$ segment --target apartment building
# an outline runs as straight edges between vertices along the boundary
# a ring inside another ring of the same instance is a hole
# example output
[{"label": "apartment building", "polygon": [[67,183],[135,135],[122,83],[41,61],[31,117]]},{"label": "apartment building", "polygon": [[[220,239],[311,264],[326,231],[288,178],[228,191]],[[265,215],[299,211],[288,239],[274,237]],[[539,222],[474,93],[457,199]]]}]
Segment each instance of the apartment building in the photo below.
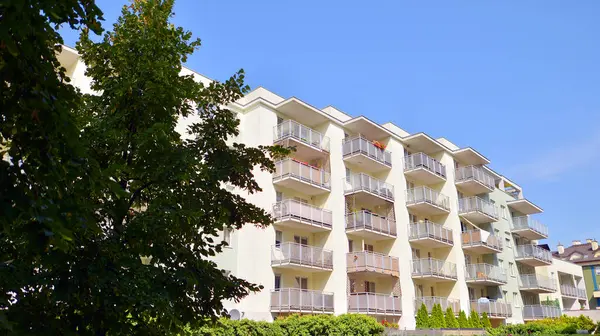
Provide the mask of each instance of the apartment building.
[{"label": "apartment building", "polygon": [[[572,300],[588,305],[575,291],[575,296],[562,295],[563,284],[570,290],[581,288],[581,267],[556,262],[548,248],[537,241],[548,237],[548,228],[533,218],[543,210],[525,198],[521,187],[488,167],[490,160],[471,147],[460,148],[445,138],[434,138],[424,133],[410,134],[392,123],[378,124],[363,116],[353,117],[331,106],[320,109],[294,97],[285,98],[259,87],[229,106],[240,118],[240,135],[234,140],[252,146],[279,144],[297,149],[287,158],[277,162],[274,174],[256,170],[255,177],[263,192],[244,197],[273,214],[276,223],[265,230],[250,225],[238,231],[222,233],[230,246],[214,259],[226,271],[265,287],[238,303],[226,302],[226,308],[239,310],[247,318],[265,320],[292,313],[315,314],[361,313],[400,323],[401,328],[415,328],[415,311],[423,302],[429,307],[436,303],[454,310],[487,312],[494,324],[513,323],[559,315],[561,308],[576,307]],[[89,80],[84,77],[84,67],[72,49],[65,48],[60,57],[75,85],[89,93]],[[561,299],[562,307],[544,304],[547,295]],[[208,78],[184,68],[200,81],[209,82]],[[178,128],[183,131],[190,120],[182,120]]]},{"label": "apartment building", "polygon": [[586,297],[589,301],[590,309],[600,309],[600,248],[597,240],[589,237],[584,244],[579,240],[574,240],[571,246],[566,247],[559,243],[557,250],[554,253],[555,258],[566,261],[569,261],[578,265],[583,268],[584,279],[586,290]]}]

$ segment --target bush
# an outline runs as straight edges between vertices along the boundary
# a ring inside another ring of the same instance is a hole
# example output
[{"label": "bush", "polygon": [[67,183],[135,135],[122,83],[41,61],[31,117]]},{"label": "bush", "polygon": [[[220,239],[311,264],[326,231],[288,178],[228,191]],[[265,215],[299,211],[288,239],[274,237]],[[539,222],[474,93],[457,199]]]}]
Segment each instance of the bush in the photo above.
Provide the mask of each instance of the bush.
[{"label": "bush", "polygon": [[419,329],[426,329],[430,328],[430,319],[428,311],[425,305],[426,304],[422,304],[417,313],[416,318],[416,328]]},{"label": "bush", "polygon": [[430,321],[430,327],[436,329],[446,328],[445,327],[445,321],[443,312],[440,304],[435,304],[432,309],[432,311]]},{"label": "bush", "polygon": [[470,322],[467,318],[466,314],[462,309],[459,313],[458,320],[459,328],[463,329],[472,328],[472,326]]},{"label": "bush", "polygon": [[481,316],[481,324],[483,328],[488,329],[492,327],[491,324],[491,322],[489,318],[487,313],[485,312],[483,312]]},{"label": "bush", "polygon": [[459,328],[459,324],[451,307],[448,307],[445,314],[445,318],[446,328],[450,328],[455,329]]},{"label": "bush", "polygon": [[469,318],[469,322],[471,326],[471,328],[482,328],[482,326],[479,314],[475,310],[471,310],[471,312]]},{"label": "bush", "polygon": [[584,330],[593,331],[596,327],[594,322],[590,319],[582,315],[578,317],[571,317],[564,315],[558,318],[551,318],[534,321],[526,324],[510,325],[506,325],[496,328],[489,329],[488,331],[490,335],[497,336],[510,334],[515,335],[546,335],[569,334],[575,334],[577,330]]}]

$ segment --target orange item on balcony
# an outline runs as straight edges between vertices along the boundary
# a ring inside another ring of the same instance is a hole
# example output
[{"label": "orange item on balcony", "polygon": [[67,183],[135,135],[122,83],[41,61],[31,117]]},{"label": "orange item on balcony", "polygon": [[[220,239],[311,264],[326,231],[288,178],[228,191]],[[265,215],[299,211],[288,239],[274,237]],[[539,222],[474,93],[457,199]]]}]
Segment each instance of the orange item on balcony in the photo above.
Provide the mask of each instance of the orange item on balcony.
[{"label": "orange item on balcony", "polygon": [[383,150],[387,147],[386,146],[378,141],[374,140],[373,142],[372,140],[372,144],[376,147]]}]

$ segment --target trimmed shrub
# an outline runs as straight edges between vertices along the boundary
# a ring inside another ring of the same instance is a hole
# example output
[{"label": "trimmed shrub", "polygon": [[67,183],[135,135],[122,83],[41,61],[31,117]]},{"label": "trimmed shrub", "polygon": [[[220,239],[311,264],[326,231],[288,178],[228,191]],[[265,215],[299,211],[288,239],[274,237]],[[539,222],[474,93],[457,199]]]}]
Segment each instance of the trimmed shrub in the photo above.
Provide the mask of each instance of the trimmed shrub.
[{"label": "trimmed shrub", "polygon": [[450,328],[455,329],[459,328],[459,324],[451,307],[448,307],[445,313],[445,320],[446,328]]},{"label": "trimmed shrub", "polygon": [[419,329],[426,329],[430,328],[430,319],[429,314],[427,308],[423,303],[417,312],[416,319],[416,328]]},{"label": "trimmed shrub", "polygon": [[587,330],[590,332],[595,329],[595,323],[590,319],[582,315],[578,317],[571,317],[564,315],[558,318],[551,318],[533,321],[525,324],[510,325],[506,325],[495,328],[488,329],[488,334],[495,336],[506,335],[510,334],[515,335],[545,335],[568,334],[575,334],[577,330]]},{"label": "trimmed shrub", "polygon": [[435,304],[432,309],[430,321],[430,327],[436,329],[446,328],[445,327],[445,321],[443,312],[440,304]]},{"label": "trimmed shrub", "polygon": [[487,329],[491,328],[491,322],[489,318],[487,313],[485,312],[483,312],[481,316],[481,324],[483,328]]},{"label": "trimmed shrub", "polygon": [[462,309],[459,313],[458,320],[459,328],[464,329],[468,328],[472,328],[472,326],[470,322],[467,318],[466,314]]},{"label": "trimmed shrub", "polygon": [[469,317],[469,321],[472,329],[473,328],[482,328],[481,322],[479,314],[475,310],[471,310],[470,316]]}]

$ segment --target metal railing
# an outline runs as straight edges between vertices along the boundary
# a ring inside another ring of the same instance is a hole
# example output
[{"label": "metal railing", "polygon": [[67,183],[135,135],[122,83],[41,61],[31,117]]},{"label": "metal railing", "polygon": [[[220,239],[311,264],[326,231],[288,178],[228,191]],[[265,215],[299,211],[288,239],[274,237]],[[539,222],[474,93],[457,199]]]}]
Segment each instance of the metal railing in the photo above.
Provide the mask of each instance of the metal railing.
[{"label": "metal railing", "polygon": [[476,196],[460,198],[458,203],[459,207],[459,214],[464,214],[475,211],[480,212],[493,218],[498,220],[498,214],[496,206],[494,204]]},{"label": "metal railing", "polygon": [[353,174],[345,179],[345,193],[351,193],[360,191],[364,191],[372,193],[386,199],[393,201],[394,199],[394,186],[372,177],[369,175],[363,173]]},{"label": "metal railing", "polygon": [[325,209],[319,208],[293,199],[289,199],[273,204],[273,216],[276,221],[291,219],[293,219],[313,225],[331,229],[332,225],[332,212]]},{"label": "metal railing", "polygon": [[421,203],[428,203],[444,209],[450,211],[449,197],[434,190],[428,187],[424,186],[420,186],[412,189],[408,189],[406,192],[406,205]]},{"label": "metal railing", "polygon": [[567,296],[585,299],[586,297],[587,299],[587,294],[585,289],[580,288],[570,285],[560,285],[560,291],[563,296]]},{"label": "metal railing", "polygon": [[548,263],[552,263],[552,256],[551,252],[536,245],[529,244],[527,245],[517,245],[516,248],[515,259],[528,259],[532,258]]},{"label": "metal railing", "polygon": [[453,244],[453,234],[451,229],[446,228],[439,224],[427,220],[421,223],[411,223],[409,227],[409,240],[423,239],[427,238],[436,240],[450,244]]},{"label": "metal railing", "polygon": [[318,168],[311,166],[306,163],[291,159],[287,159],[275,162],[275,171],[273,174],[273,182],[289,177],[295,178],[307,183],[318,186],[323,188],[330,189],[330,173]]},{"label": "metal railing", "polygon": [[291,138],[321,150],[328,151],[330,150],[330,142],[329,137],[322,135],[321,133],[314,130],[293,120],[286,120],[274,127],[274,136],[275,142],[277,142]]},{"label": "metal railing", "polygon": [[395,276],[399,276],[399,258],[393,257],[379,253],[367,251],[359,251],[357,252],[353,252],[347,253],[347,272],[361,272],[370,271]]},{"label": "metal railing", "polygon": [[522,289],[543,289],[547,290],[556,291],[557,289],[557,284],[556,280],[549,277],[538,274],[524,274],[520,276],[519,287]]},{"label": "metal railing", "polygon": [[455,170],[455,179],[457,183],[464,182],[471,180],[476,181],[482,184],[488,188],[493,190],[495,187],[495,181],[493,177],[489,174],[484,171],[481,167],[471,165],[471,166],[460,167]]},{"label": "metal railing", "polygon": [[555,318],[560,317],[562,314],[561,310],[559,307],[544,305],[525,305],[523,308],[523,315],[524,319],[534,319]]},{"label": "metal railing", "polygon": [[288,264],[292,264],[311,267],[315,267],[332,270],[333,266],[333,256],[332,251],[317,247],[300,244],[293,242],[285,242],[278,245],[273,245],[271,251],[271,265],[275,266]]},{"label": "metal railing", "polygon": [[357,154],[361,154],[370,157],[376,161],[386,165],[390,167],[392,166],[391,157],[391,152],[387,151],[376,146],[370,141],[362,137],[358,136],[358,137],[351,138],[344,141],[342,147],[344,157],[353,155]]},{"label": "metal railing", "polygon": [[402,310],[401,297],[387,294],[369,293],[350,293],[348,297],[348,312],[360,313],[387,314],[401,314]]},{"label": "metal railing", "polygon": [[271,291],[271,299],[270,306],[272,311],[293,312],[297,311],[304,312],[312,312],[316,313],[333,312],[334,308],[334,294],[320,291],[299,289],[300,288],[282,288]]},{"label": "metal railing", "polygon": [[419,297],[415,298],[415,313],[424,303],[430,313],[435,304],[440,304],[444,312],[448,307],[452,308],[452,311],[458,314],[460,310],[460,301],[456,299],[451,299],[446,297],[429,296],[425,297]]},{"label": "metal railing", "polygon": [[396,226],[396,222],[393,220],[365,210],[361,211],[354,212],[346,215],[346,230],[350,231],[359,230],[367,230],[389,235],[397,236]]},{"label": "metal railing", "polygon": [[512,309],[511,305],[503,302],[496,301],[492,301],[486,302],[475,300],[471,300],[470,305],[471,309],[481,314],[485,311],[489,317],[512,317]]},{"label": "metal railing", "polygon": [[507,277],[506,270],[500,267],[491,264],[481,263],[475,264],[467,264],[465,267],[466,275],[465,273],[466,281],[491,281],[503,283],[507,283]]},{"label": "metal railing", "polygon": [[469,230],[462,233],[462,245],[467,247],[484,246],[497,250],[501,251],[503,248],[503,246],[501,238],[493,235],[489,234],[488,238],[484,241],[482,235],[482,230]]},{"label": "metal railing", "polygon": [[405,164],[404,171],[408,171],[421,168],[431,172],[445,179],[446,177],[446,168],[443,164],[429,156],[420,152],[405,156]]},{"label": "metal railing", "polygon": [[435,259],[431,258],[424,258],[420,259],[412,260],[412,272],[413,276],[424,276],[441,277],[455,279],[457,278],[457,273],[456,264],[442,260]]},{"label": "metal railing", "polygon": [[512,217],[512,226],[513,230],[522,230],[529,229],[534,231],[542,235],[547,237],[549,233],[547,226],[533,219],[528,216],[521,216],[517,217]]}]

